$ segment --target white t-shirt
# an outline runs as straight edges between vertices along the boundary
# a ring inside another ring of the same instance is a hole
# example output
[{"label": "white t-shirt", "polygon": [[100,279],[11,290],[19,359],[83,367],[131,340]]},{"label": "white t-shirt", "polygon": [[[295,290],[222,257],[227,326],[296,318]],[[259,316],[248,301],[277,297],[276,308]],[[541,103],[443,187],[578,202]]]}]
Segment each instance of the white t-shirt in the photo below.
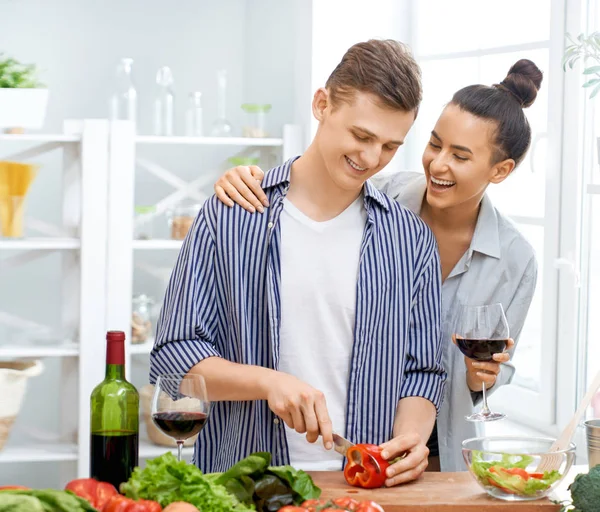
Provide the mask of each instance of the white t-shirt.
[{"label": "white t-shirt", "polygon": [[[345,430],[348,377],[353,345],[357,285],[360,251],[367,216],[362,194],[348,208],[335,218],[324,222],[317,222],[308,217],[285,198],[280,220],[281,224],[281,325],[279,370],[293,375],[324,393],[333,428],[343,435]],[[306,470],[340,470],[342,465],[342,456],[333,450],[325,451],[321,438],[314,444],[306,442],[306,434],[299,434],[285,425],[291,465]]]}]

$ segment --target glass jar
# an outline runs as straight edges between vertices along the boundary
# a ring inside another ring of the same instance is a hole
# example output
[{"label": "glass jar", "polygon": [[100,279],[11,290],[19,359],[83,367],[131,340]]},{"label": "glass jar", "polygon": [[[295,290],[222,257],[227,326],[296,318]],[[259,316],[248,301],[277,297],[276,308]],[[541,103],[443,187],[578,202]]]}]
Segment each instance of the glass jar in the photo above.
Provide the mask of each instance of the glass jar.
[{"label": "glass jar", "polygon": [[259,158],[253,157],[243,157],[238,156],[234,157],[230,157],[228,160],[229,163],[234,166],[253,166],[251,165],[258,166],[259,164]]},{"label": "glass jar", "polygon": [[195,137],[203,137],[203,123],[202,100],[202,94],[199,90],[194,92],[190,93],[188,105],[186,112],[186,136]]},{"label": "glass jar", "polygon": [[184,240],[201,208],[200,204],[195,204],[193,205],[182,205],[174,207],[167,211],[167,216],[171,235],[171,239],[178,240]]},{"label": "glass jar", "polygon": [[133,59],[129,58],[122,58],[117,68],[115,89],[110,98],[109,105],[110,112],[109,113],[111,120],[118,120],[123,119],[137,122],[137,93],[133,83],[132,74]]},{"label": "glass jar", "polygon": [[154,303],[153,299],[146,295],[140,294],[141,295],[134,296],[132,302],[132,321],[131,344],[139,344],[148,341],[152,336],[152,322],[151,307]]},{"label": "glass jar", "polygon": [[268,137],[268,133],[266,129],[266,115],[271,109],[271,104],[243,104],[242,108],[246,114],[246,120],[242,131],[244,137],[259,138],[263,137]]},{"label": "glass jar", "polygon": [[135,211],[134,226],[134,238],[138,240],[147,240],[153,238],[153,229],[152,220],[156,211],[156,206],[152,205],[136,205],[134,211]]}]

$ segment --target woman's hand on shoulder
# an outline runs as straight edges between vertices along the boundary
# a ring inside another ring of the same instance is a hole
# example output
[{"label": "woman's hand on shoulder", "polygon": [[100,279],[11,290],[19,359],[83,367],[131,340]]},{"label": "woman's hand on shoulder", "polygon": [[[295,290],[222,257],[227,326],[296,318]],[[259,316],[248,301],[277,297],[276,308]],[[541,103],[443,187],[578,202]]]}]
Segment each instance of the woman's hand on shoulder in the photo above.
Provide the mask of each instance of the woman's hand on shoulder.
[{"label": "woman's hand on shoulder", "polygon": [[264,212],[264,206],[269,206],[268,200],[260,185],[264,177],[264,172],[257,166],[237,166],[229,169],[219,178],[214,187],[215,193],[218,199],[226,205],[231,207],[236,203],[251,213],[255,213],[255,211]]}]

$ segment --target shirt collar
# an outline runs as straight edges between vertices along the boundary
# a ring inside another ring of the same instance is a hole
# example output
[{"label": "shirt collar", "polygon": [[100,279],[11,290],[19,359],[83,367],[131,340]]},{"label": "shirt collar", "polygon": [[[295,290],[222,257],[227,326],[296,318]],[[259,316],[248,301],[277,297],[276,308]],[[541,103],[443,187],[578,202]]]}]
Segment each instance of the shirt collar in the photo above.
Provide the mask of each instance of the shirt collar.
[{"label": "shirt collar", "polygon": [[471,244],[471,250],[479,252],[498,259],[501,257],[500,238],[497,213],[491,201],[487,195],[484,195],[482,199],[478,218],[475,230]]},{"label": "shirt collar", "polygon": [[[290,182],[291,169],[293,162],[301,156],[296,156],[291,158],[281,165],[272,169],[266,173],[261,185],[262,189],[266,189],[280,185],[288,186]],[[364,189],[365,203],[371,201],[376,203],[388,212],[389,208],[383,193],[378,190],[368,180],[364,185]]]},{"label": "shirt collar", "polygon": [[[476,226],[470,246],[469,253],[475,251],[496,258],[501,258],[500,241],[497,213],[491,201],[487,195],[484,195],[482,199]],[[426,180],[425,175],[417,177],[406,184],[399,192],[396,199],[402,204],[418,215],[420,215],[421,208],[424,196],[426,192]]]}]

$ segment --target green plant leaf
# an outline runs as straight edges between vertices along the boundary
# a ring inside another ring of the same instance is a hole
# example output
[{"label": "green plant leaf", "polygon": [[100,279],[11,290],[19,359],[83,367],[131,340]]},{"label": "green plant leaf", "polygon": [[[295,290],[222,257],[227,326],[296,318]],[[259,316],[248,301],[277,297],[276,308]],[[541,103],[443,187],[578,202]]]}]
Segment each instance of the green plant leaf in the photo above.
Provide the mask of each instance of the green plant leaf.
[{"label": "green plant leaf", "polygon": [[583,72],[584,75],[595,74],[600,72],[600,65],[596,65],[589,68],[586,68]]},{"label": "green plant leaf", "polygon": [[594,78],[596,79],[592,79],[584,83],[582,87],[586,88],[596,84],[600,83],[600,78]]},{"label": "green plant leaf", "polygon": [[594,98],[600,91],[600,84],[598,84],[594,89],[590,95],[590,99]]}]

